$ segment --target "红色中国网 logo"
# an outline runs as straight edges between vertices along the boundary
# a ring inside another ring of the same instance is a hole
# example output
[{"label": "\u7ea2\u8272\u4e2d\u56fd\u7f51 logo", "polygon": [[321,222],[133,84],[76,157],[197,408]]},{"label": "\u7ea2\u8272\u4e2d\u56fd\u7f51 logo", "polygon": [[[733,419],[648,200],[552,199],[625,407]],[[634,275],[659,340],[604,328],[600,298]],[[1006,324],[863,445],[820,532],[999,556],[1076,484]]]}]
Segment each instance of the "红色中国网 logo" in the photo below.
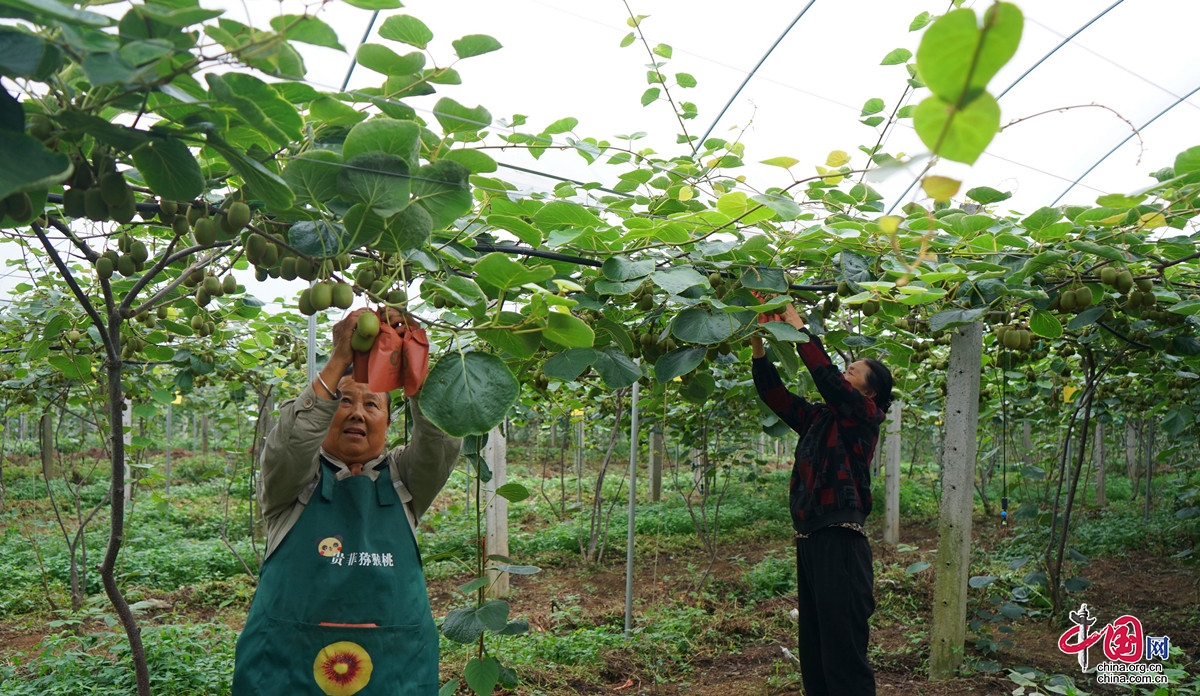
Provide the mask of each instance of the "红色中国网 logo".
[{"label": "\u7ea2\u8272\u4e2d\u56fd\u7f51 logo", "polygon": [[[1140,620],[1130,615],[1123,615],[1097,630],[1092,630],[1099,619],[1092,616],[1087,604],[1081,604],[1079,611],[1069,612],[1069,619],[1074,625],[1059,636],[1058,647],[1063,653],[1076,655],[1083,673],[1095,672],[1098,684],[1133,685],[1168,685],[1168,678],[1160,661],[1169,658],[1170,640],[1167,636],[1158,637],[1145,635]],[[1090,649],[1098,644],[1106,659],[1092,667]]]}]

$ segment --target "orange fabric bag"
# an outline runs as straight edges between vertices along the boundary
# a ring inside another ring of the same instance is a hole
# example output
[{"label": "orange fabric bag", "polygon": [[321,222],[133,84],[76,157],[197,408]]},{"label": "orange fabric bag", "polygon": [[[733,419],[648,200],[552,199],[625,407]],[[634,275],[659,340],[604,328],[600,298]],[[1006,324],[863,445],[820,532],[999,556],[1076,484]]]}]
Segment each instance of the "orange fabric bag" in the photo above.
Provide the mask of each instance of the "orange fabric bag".
[{"label": "orange fabric bag", "polygon": [[428,374],[429,343],[425,330],[411,317],[406,314],[399,327],[393,327],[386,322],[386,310],[381,310],[380,331],[369,353],[355,352],[354,361],[354,380],[367,384],[371,392],[380,393],[403,389],[406,397],[414,396],[421,388]]}]

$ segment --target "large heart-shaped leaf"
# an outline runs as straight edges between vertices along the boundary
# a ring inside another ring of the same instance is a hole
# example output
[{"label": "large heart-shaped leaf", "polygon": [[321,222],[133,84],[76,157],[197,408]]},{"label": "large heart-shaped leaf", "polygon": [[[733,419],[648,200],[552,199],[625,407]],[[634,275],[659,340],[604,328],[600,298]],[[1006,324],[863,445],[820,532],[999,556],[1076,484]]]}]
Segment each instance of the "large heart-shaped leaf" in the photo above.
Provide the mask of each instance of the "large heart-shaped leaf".
[{"label": "large heart-shaped leaf", "polygon": [[613,347],[608,347],[599,351],[594,367],[607,387],[611,389],[621,389],[631,385],[639,379],[642,375],[640,368],[630,357]]},{"label": "large heart-shaped leaf", "polygon": [[574,348],[562,352],[550,357],[543,365],[543,371],[547,376],[566,381],[574,381],[589,367],[595,363],[599,356],[598,351],[590,348]]},{"label": "large heart-shaped leaf", "polygon": [[332,150],[317,149],[307,151],[292,159],[283,173],[283,178],[296,196],[296,203],[300,205],[308,203],[326,203],[336,197],[338,176],[341,171],[342,157]]},{"label": "large heart-shaped leaf", "polygon": [[668,293],[678,295],[690,288],[698,285],[708,287],[708,279],[692,268],[677,268],[655,272],[650,276],[653,282]]},{"label": "large heart-shaped leaf", "polygon": [[602,272],[605,278],[612,281],[622,281],[643,278],[654,271],[654,262],[650,260],[644,260],[634,261],[622,256],[613,256],[604,260],[602,267]]},{"label": "large heart-shaped leaf", "polygon": [[270,212],[281,212],[291,208],[296,196],[288,185],[276,174],[261,163],[249,157],[236,148],[231,146],[215,134],[209,133],[207,137],[208,144],[224,158],[243,180],[253,196],[260,198]]},{"label": "large heart-shaped leaf", "polygon": [[0,139],[0,200],[19,190],[48,186],[63,180],[72,172],[72,166],[70,160],[66,155],[50,151],[38,140],[23,133],[6,131]]},{"label": "large heart-shaped leaf", "polygon": [[473,201],[468,180],[470,172],[464,165],[448,160],[439,160],[418,169],[413,179],[412,192],[416,202],[426,209],[430,215],[435,229],[442,229],[472,209]]},{"label": "large heart-shaped leaf", "polygon": [[340,196],[350,201],[364,203],[380,216],[387,218],[406,208],[410,202],[410,182],[408,165],[402,157],[380,152],[371,152],[354,156],[347,161],[338,175],[338,191]]},{"label": "large heart-shaped leaf", "polygon": [[489,656],[481,659],[476,657],[471,658],[464,669],[463,677],[474,694],[492,694],[500,678],[500,663],[495,657]]},{"label": "large heart-shaped leaf", "polygon": [[294,224],[288,229],[288,241],[290,245],[305,255],[318,258],[330,258],[336,256],[346,248],[343,239],[346,235],[340,225],[322,220],[316,221],[301,221]]},{"label": "large heart-shaped leaf", "polygon": [[420,143],[420,127],[416,122],[382,117],[378,117],[356,124],[347,134],[342,146],[342,157],[348,160],[358,155],[376,152],[380,152],[399,157],[405,161],[411,169],[417,165]]},{"label": "large heart-shaped leaf", "polygon": [[420,72],[425,67],[426,59],[424,54],[419,52],[413,52],[403,56],[380,44],[366,43],[359,47],[356,53],[357,62],[364,67],[387,76],[406,75]]},{"label": "large heart-shaped leaf", "polygon": [[193,200],[205,190],[205,178],[199,165],[189,149],[182,141],[172,137],[153,138],[131,153],[135,164],[149,188],[164,200],[181,201]]},{"label": "large heart-shaped leaf", "polygon": [[[725,341],[746,324],[738,319],[738,315],[712,311],[704,307],[691,307],[680,312],[671,323],[671,334],[680,340],[688,343],[711,345]],[[746,313],[753,317],[753,313]]]},{"label": "large heart-shaped leaf", "polygon": [[522,264],[512,260],[508,255],[497,252],[493,252],[485,256],[475,264],[474,269],[480,279],[500,290],[517,287],[527,283],[541,283],[553,277],[555,273],[554,269],[547,265],[541,265],[528,268]]},{"label": "large heart-shaped leaf", "polygon": [[566,312],[552,311],[548,314],[544,336],[545,338],[565,347],[591,347],[594,342],[594,332],[587,324],[577,317]]},{"label": "large heart-shaped leaf", "polygon": [[[533,356],[542,343],[538,332],[519,332],[504,328],[479,330],[478,335],[485,341],[499,350],[502,354],[507,353],[517,358],[526,359]],[[504,327],[514,327],[526,322],[526,317],[518,313],[504,310],[496,320],[497,325]]]},{"label": "large heart-shaped leaf", "polygon": [[492,119],[491,114],[483,107],[468,108],[449,98],[441,98],[434,107],[434,115],[442,127],[446,134],[465,133],[474,133],[491,126]]},{"label": "large heart-shaped leaf", "polygon": [[705,359],[706,349],[698,347],[686,347],[673,350],[661,356],[655,363],[655,377],[661,383],[667,383],[678,377],[690,372],[700,365]]},{"label": "large heart-shaped leaf", "polygon": [[999,129],[1001,115],[999,105],[991,95],[984,92],[964,107],[958,108],[936,96],[929,96],[919,104],[913,114],[913,124],[923,143],[938,155],[954,161],[973,164],[987,147]]},{"label": "large heart-shaped leaf", "polygon": [[503,361],[496,355],[476,351],[451,353],[441,358],[431,370],[420,395],[420,408],[434,425],[455,438],[486,433],[501,423],[518,397],[519,384]]},{"label": "large heart-shaped leaf", "polygon": [[428,43],[433,37],[432,31],[422,22],[414,17],[406,15],[389,16],[379,28],[379,35],[383,38],[407,44],[423,50],[427,47]]},{"label": "large heart-shaped leaf", "polygon": [[398,253],[421,248],[428,242],[433,228],[429,214],[420,206],[410,205],[389,219],[385,228],[372,247],[381,252]]}]

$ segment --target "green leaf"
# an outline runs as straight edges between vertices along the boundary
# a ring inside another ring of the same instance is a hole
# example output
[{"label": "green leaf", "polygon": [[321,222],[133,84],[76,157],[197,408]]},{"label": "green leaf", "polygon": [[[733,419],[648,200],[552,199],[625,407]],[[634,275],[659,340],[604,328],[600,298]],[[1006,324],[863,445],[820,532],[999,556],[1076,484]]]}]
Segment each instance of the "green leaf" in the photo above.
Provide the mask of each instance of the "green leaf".
[{"label": "green leaf", "polygon": [[347,160],[359,155],[378,152],[396,156],[404,160],[410,169],[417,167],[420,148],[420,126],[416,122],[382,117],[375,117],[354,126],[347,134],[342,146],[342,157]]},{"label": "green leaf", "polygon": [[981,204],[986,205],[1003,201],[1011,198],[1012,192],[1002,192],[992,188],[986,187],[977,187],[971,189],[966,192],[967,197]]},{"label": "green leaf", "polygon": [[594,343],[595,336],[593,330],[582,320],[566,312],[550,311],[546,320],[546,327],[542,333],[545,338],[565,347],[571,348],[578,347],[591,347]]},{"label": "green leaf", "polygon": [[543,363],[543,371],[546,376],[568,382],[576,380],[587,368],[594,364],[599,356],[598,352],[591,348],[572,348],[552,356]]},{"label": "green leaf", "polygon": [[614,390],[630,386],[642,376],[641,369],[628,355],[611,346],[600,350],[597,359],[593,366],[607,387]]},{"label": "green leaf", "polygon": [[263,200],[269,212],[281,212],[290,209],[296,196],[285,182],[261,163],[249,157],[227,143],[214,133],[209,133],[207,137],[208,145],[218,152],[241,177],[253,195]]},{"label": "green leaf", "polygon": [[348,201],[365,203],[379,216],[388,218],[409,206],[411,182],[408,165],[405,160],[397,156],[380,152],[371,152],[353,156],[346,162],[338,176],[338,194]]},{"label": "green leaf", "polygon": [[46,361],[64,374],[67,378],[79,380],[92,380],[92,373],[91,362],[87,355],[76,354],[73,358],[62,354],[46,356]]},{"label": "green leaf", "polygon": [[402,56],[391,49],[380,44],[364,43],[356,52],[356,59],[359,64],[366,68],[388,76],[398,76],[411,75],[422,72],[426,64],[426,56],[419,52],[412,52]]},{"label": "green leaf", "polygon": [[714,345],[726,340],[747,324],[739,320],[738,315],[722,312],[715,312],[705,307],[692,307],[682,310],[672,321],[670,327],[671,334],[680,340],[689,343],[705,345]]},{"label": "green leaf", "polygon": [[783,168],[789,168],[799,164],[799,160],[789,157],[781,156],[764,160],[760,163],[771,166],[775,166]]},{"label": "green leaf", "polygon": [[518,397],[519,384],[506,365],[498,356],[476,351],[472,352],[453,352],[441,357],[430,372],[419,397],[421,410],[435,426],[454,437],[485,434],[501,423]]},{"label": "green leaf", "polygon": [[287,238],[290,245],[307,256],[318,258],[332,258],[341,253],[345,246],[342,241],[344,233],[340,226],[323,220],[316,221],[302,221],[295,223],[288,229]]},{"label": "green leaf", "polygon": [[762,328],[769,332],[774,340],[780,342],[808,342],[808,336],[796,329],[792,325],[785,322],[777,321],[770,321],[762,324]]},{"label": "green leaf", "polygon": [[459,608],[450,611],[442,623],[442,633],[449,639],[455,642],[466,644],[474,643],[484,631],[485,627],[477,616],[474,608]]},{"label": "green leaf", "polygon": [[623,256],[612,256],[604,260],[601,269],[604,277],[613,281],[620,281],[644,278],[654,271],[654,261],[648,259],[635,261]]},{"label": "green leaf", "polygon": [[398,0],[344,0],[345,3],[361,9],[370,10],[382,10],[397,9],[403,7],[402,3]]},{"label": "green leaf", "polygon": [[535,266],[531,268],[511,259],[509,255],[498,252],[492,252],[475,263],[473,270],[478,274],[479,279],[501,290],[505,290],[528,283],[541,283],[555,276],[555,270],[547,265]]},{"label": "green leaf", "polygon": [[885,108],[885,104],[883,100],[878,98],[872,98],[865,102],[860,115],[866,116],[879,113]]},{"label": "green leaf", "polygon": [[492,694],[498,683],[500,674],[500,666],[498,660],[494,657],[489,656],[482,659],[475,657],[471,658],[464,669],[463,676],[467,684],[475,694],[486,695]]},{"label": "green leaf", "polygon": [[370,245],[377,240],[385,229],[386,223],[380,216],[371,211],[369,207],[362,203],[356,204],[346,211],[342,218],[344,235],[339,253],[349,252]]},{"label": "green leaf", "polygon": [[389,16],[379,28],[379,36],[386,39],[403,43],[423,50],[427,48],[428,42],[433,38],[433,34],[425,24],[416,18],[407,15]]},{"label": "green leaf", "polygon": [[309,150],[292,159],[284,170],[283,179],[294,193],[296,205],[303,205],[307,203],[324,204],[336,197],[338,176],[341,171],[342,157],[332,150]]},{"label": "green leaf", "polygon": [[1103,305],[1096,305],[1085,310],[1072,318],[1068,323],[1068,330],[1076,331],[1092,324],[1098,319],[1107,311],[1107,307]]},{"label": "green leaf", "polygon": [[684,73],[680,72],[675,74],[677,84],[682,88],[692,88],[696,87],[698,83],[695,77],[688,73]]},{"label": "green leaf", "polygon": [[991,95],[984,92],[961,109],[956,109],[952,104],[936,96],[927,97],[915,109],[913,119],[915,128],[923,143],[938,155],[954,161],[973,164],[987,147],[999,129],[1000,121],[1000,107]]},{"label": "green leaf", "polygon": [[437,102],[434,108],[434,115],[446,134],[467,133],[474,133],[491,125],[492,116],[485,108],[481,106],[470,109],[449,98],[444,97]]},{"label": "green leaf", "polygon": [[904,48],[897,48],[888,53],[881,62],[881,65],[892,65],[903,64],[912,58],[912,52]]},{"label": "green leaf", "polygon": [[250,127],[263,135],[281,148],[301,139],[304,121],[295,107],[284,99],[268,84],[250,75],[239,73],[214,74],[209,72],[204,76],[210,88],[212,98],[221,104],[231,105]]},{"label": "green leaf", "polygon": [[[445,683],[439,690],[437,696],[454,696],[458,691],[460,683],[456,678]],[[364,2],[364,0],[346,0],[348,3],[357,5],[360,2]],[[396,6],[399,6],[398,1]]]},{"label": "green leaf", "polygon": [[691,288],[697,286],[709,287],[707,278],[692,268],[683,267],[657,271],[651,274],[651,280],[659,287],[670,294],[679,295]]},{"label": "green leaf", "polygon": [[413,176],[412,191],[414,201],[426,210],[429,214],[435,229],[445,228],[472,209],[474,202],[468,180],[470,173],[464,166],[448,159],[442,159],[420,167]]},{"label": "green leaf", "polygon": [[1019,9],[1009,3],[996,3],[987,10],[983,32],[979,28],[974,10],[960,9],[949,12],[936,20],[926,31],[917,50],[916,61],[921,80],[938,98],[950,104],[966,104],[983,91],[989,81],[1014,54],[1019,43],[1023,27],[1023,17]]},{"label": "green leaf", "polygon": [[4,0],[2,4],[29,12],[44,21],[50,18],[60,20],[68,24],[102,27],[111,25],[115,22],[108,17],[96,13],[74,9],[70,4],[52,0]]},{"label": "green leaf", "polygon": [[[496,348],[502,353],[506,352],[519,359],[526,359],[533,356],[541,345],[540,335],[536,332],[518,332],[504,328],[484,329],[478,331],[480,338]],[[526,317],[518,313],[504,310],[496,320],[497,324],[502,327],[512,327],[520,325],[526,321]]]},{"label": "green leaf", "polygon": [[923,571],[931,567],[931,563],[924,561],[919,561],[912,564],[906,568],[905,575],[912,575]]},{"label": "green leaf", "polygon": [[382,252],[399,253],[423,247],[428,241],[433,229],[432,221],[425,209],[420,206],[410,205],[389,219],[383,232],[374,244],[374,249]]},{"label": "green leaf", "polygon": [[73,168],[70,159],[64,154],[50,151],[38,140],[23,133],[8,131],[0,139],[0,200],[18,191],[47,187],[63,180],[71,173]]},{"label": "green leaf", "polygon": [[1174,164],[1174,171],[1176,176],[1180,176],[1200,170],[1200,146],[1195,146],[1179,153],[1176,157]]},{"label": "green leaf", "polygon": [[443,152],[439,160],[448,160],[461,164],[472,174],[488,173],[497,171],[498,166],[495,160],[485,153],[474,149],[459,148]]},{"label": "green leaf", "polygon": [[656,379],[661,383],[667,383],[682,375],[690,372],[700,365],[704,360],[707,352],[705,348],[697,347],[686,347],[673,350],[661,356],[655,363],[654,367]]},{"label": "green leaf", "polygon": [[516,483],[507,483],[496,489],[495,493],[512,503],[518,503],[531,497],[530,491],[523,485]]},{"label": "green leaf", "polygon": [[603,223],[597,216],[579,204],[565,201],[553,201],[540,208],[533,216],[533,223],[545,230],[554,230],[568,228],[600,227]]},{"label": "green leaf", "polygon": [[205,177],[198,163],[185,143],[174,137],[153,138],[131,153],[136,167],[150,189],[163,200],[188,201],[199,197],[206,187]]},{"label": "green leaf", "polygon": [[748,289],[761,290],[777,293],[784,293],[788,291],[788,285],[786,277],[782,269],[771,267],[759,267],[755,268],[747,268],[743,273],[740,279],[741,284]]},{"label": "green leaf", "polygon": [[487,217],[487,223],[493,226],[510,232],[527,245],[535,248],[540,246],[543,240],[542,234],[540,230],[521,219],[512,216],[494,214]]},{"label": "green leaf", "polygon": [[657,101],[661,93],[661,89],[657,87],[651,87],[644,91],[640,99],[640,104],[644,107],[652,104]]},{"label": "green leaf", "polygon": [[984,576],[974,576],[970,577],[968,582],[969,586],[976,589],[980,589],[994,583],[997,579],[995,576],[988,575]]},{"label": "green leaf", "polygon": [[342,126],[356,124],[367,118],[366,114],[330,96],[321,96],[311,101],[309,105],[309,114],[312,119],[333,126]]},{"label": "green leaf", "polygon": [[335,49],[345,53],[345,49],[340,43],[336,32],[324,22],[312,15],[276,15],[269,20],[270,26],[280,35],[290,41],[300,42]]},{"label": "green leaf", "polygon": [[937,331],[973,323],[988,310],[984,307],[966,310],[960,309],[945,310],[932,315],[929,322],[931,331]]},{"label": "green leaf", "polygon": [[503,47],[498,40],[488,35],[476,34],[465,36],[455,41],[452,41],[452,45],[455,50],[457,56],[462,59],[481,55],[498,50]]},{"label": "green leaf", "polygon": [[1045,310],[1034,310],[1029,321],[1029,328],[1035,334],[1044,338],[1053,339],[1061,337],[1063,333],[1062,325],[1055,315]]},{"label": "green leaf", "polygon": [[9,77],[29,77],[38,72],[48,45],[43,39],[11,27],[0,26],[0,74]]}]

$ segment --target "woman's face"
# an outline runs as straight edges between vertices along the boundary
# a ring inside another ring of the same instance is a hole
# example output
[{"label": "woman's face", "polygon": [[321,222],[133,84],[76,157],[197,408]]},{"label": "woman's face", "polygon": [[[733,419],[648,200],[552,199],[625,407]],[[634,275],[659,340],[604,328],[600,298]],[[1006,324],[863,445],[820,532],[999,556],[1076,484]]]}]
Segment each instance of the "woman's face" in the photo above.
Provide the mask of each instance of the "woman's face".
[{"label": "woman's face", "polygon": [[848,382],[867,398],[871,398],[875,396],[875,391],[869,387],[870,368],[865,360],[859,360],[849,365],[845,372],[845,376]]}]

